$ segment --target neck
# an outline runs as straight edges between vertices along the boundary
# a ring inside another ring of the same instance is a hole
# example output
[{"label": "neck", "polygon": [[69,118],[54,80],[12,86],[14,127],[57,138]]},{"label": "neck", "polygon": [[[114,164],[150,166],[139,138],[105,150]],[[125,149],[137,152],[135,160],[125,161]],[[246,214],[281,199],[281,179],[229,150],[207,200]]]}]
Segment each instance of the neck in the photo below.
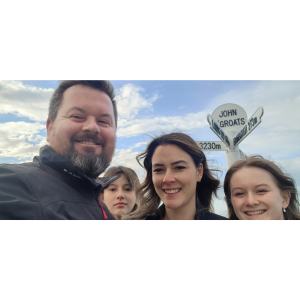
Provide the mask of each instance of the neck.
[{"label": "neck", "polygon": [[191,204],[181,207],[177,209],[170,209],[166,207],[165,206],[166,211],[165,215],[163,218],[163,220],[194,220],[196,213],[196,207],[195,202],[191,202]]},{"label": "neck", "polygon": [[117,220],[121,220],[121,215],[114,215],[115,219]]}]

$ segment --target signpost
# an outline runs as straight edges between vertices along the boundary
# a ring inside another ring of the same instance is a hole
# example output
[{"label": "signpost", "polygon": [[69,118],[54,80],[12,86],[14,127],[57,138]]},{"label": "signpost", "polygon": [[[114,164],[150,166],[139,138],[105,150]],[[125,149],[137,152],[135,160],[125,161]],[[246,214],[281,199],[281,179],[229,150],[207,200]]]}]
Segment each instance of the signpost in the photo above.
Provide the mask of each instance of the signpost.
[{"label": "signpost", "polygon": [[211,129],[222,141],[217,142],[213,141],[197,142],[200,147],[203,151],[226,151],[227,168],[229,169],[234,162],[238,160],[247,158],[246,154],[239,149],[239,145],[261,122],[264,111],[262,107],[259,107],[253,115],[248,120],[245,110],[237,104],[224,104],[215,109],[212,115],[208,114],[207,119]]},{"label": "signpost", "polygon": [[227,149],[227,148],[224,142],[220,141],[203,141],[201,142],[197,142],[200,148],[205,151],[226,151]]}]

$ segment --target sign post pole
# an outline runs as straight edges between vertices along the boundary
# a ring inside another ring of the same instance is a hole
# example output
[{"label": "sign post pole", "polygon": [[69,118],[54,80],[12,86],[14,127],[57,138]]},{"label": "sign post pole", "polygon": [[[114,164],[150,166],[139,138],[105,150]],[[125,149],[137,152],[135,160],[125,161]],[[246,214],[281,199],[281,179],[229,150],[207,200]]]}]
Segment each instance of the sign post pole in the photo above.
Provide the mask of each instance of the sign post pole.
[{"label": "sign post pole", "polygon": [[228,149],[226,152],[226,156],[227,170],[233,165],[233,163],[241,159],[240,155],[239,146],[238,146],[232,150]]}]

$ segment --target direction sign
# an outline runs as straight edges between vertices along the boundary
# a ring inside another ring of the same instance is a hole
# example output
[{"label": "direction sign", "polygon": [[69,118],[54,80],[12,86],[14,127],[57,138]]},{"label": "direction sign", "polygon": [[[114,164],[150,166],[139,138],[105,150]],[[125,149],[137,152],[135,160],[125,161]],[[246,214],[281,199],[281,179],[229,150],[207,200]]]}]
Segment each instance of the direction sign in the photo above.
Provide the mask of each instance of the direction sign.
[{"label": "direction sign", "polygon": [[215,133],[230,149],[232,149],[234,148],[231,148],[232,142],[230,144],[230,141],[228,137],[224,132],[219,126],[217,122],[214,120],[210,114],[208,114],[207,117],[207,119],[210,125],[210,127]]},{"label": "direction sign", "polygon": [[233,146],[235,147],[239,144],[240,144],[242,140],[244,140],[261,122],[261,118],[263,115],[264,111],[262,107],[259,107],[257,110],[250,118],[241,130],[233,139]]},{"label": "direction sign", "polygon": [[243,160],[248,158],[248,157],[243,151],[239,149],[240,154],[240,158]]},{"label": "direction sign", "polygon": [[224,151],[228,150],[228,149],[225,144],[221,141],[200,141],[196,142],[203,151]]},{"label": "direction sign", "polygon": [[228,135],[229,131],[237,133],[238,132],[242,130],[247,121],[247,115],[244,109],[240,106],[236,104],[230,103],[219,106],[213,112],[211,116],[217,123],[222,130]]}]

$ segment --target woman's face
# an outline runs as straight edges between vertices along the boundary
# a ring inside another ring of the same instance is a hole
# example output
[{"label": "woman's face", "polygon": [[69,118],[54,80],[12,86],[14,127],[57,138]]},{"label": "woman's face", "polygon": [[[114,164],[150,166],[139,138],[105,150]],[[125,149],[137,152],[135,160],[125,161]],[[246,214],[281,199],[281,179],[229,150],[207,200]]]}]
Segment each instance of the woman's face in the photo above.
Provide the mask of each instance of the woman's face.
[{"label": "woman's face", "polygon": [[191,156],[179,147],[175,145],[163,145],[157,147],[154,152],[152,158],[152,179],[157,194],[168,209],[178,209],[184,206],[195,206],[196,189],[197,181],[202,178],[203,171],[203,167],[202,163],[197,169]]},{"label": "woman's face", "polygon": [[121,216],[130,213],[137,201],[135,191],[132,189],[125,176],[122,174],[120,178],[119,178],[109,185],[99,197],[107,206],[109,210],[114,216],[117,219],[121,219]]},{"label": "woman's face", "polygon": [[287,193],[282,193],[279,189],[272,174],[263,169],[255,167],[244,167],[234,173],[230,181],[231,200],[233,205],[236,216],[240,220],[284,220],[283,209],[287,207],[289,203],[290,195]]}]

